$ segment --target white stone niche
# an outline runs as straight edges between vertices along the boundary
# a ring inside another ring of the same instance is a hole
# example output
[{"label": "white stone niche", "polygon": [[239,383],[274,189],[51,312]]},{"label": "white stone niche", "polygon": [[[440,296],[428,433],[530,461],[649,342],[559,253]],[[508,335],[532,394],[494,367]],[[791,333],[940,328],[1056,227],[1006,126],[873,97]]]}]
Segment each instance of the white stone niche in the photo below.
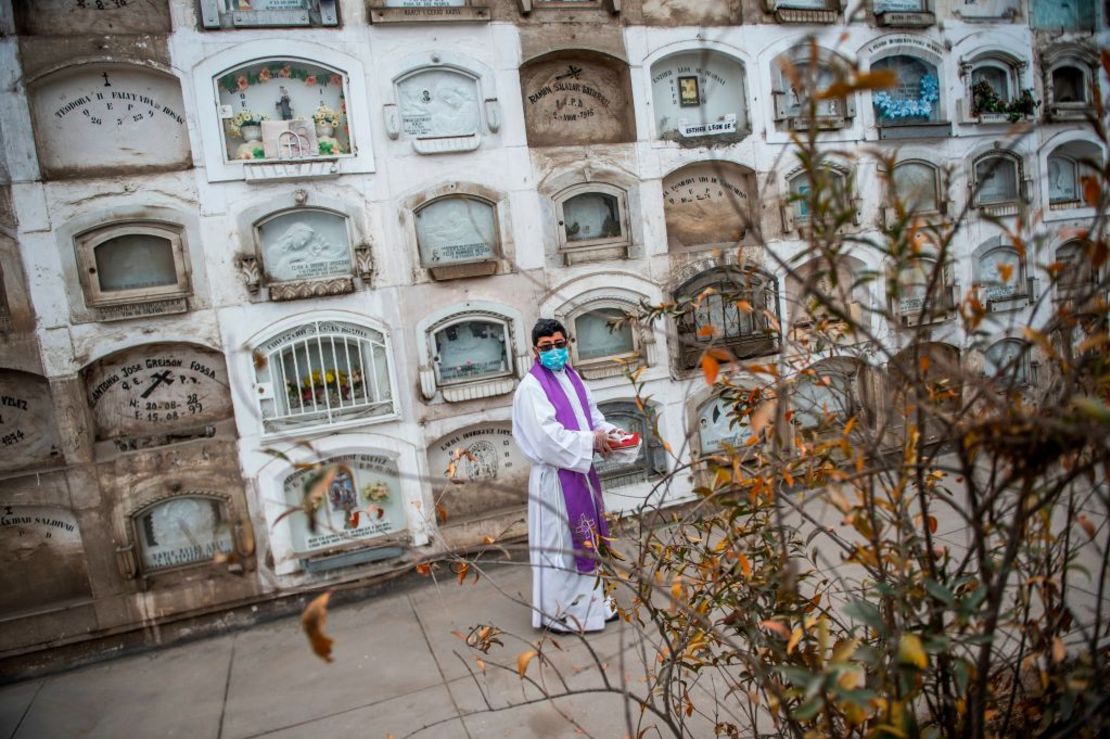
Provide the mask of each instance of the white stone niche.
[{"label": "white stone niche", "polygon": [[482,138],[496,133],[502,124],[493,71],[478,61],[442,50],[403,59],[397,67],[401,70],[393,78],[383,109],[386,131],[391,139],[409,142],[417,154],[440,154],[473,151],[481,146]]},{"label": "white stone niche", "polygon": [[654,107],[654,138],[675,142],[683,146],[701,146],[739,141],[750,133],[750,123],[745,66],[741,61],[723,52],[707,48],[698,48],[678,52],[664,56],[651,64],[651,95]]},{"label": "white stone niche", "polygon": [[210,181],[244,180],[251,184],[336,177],[345,173],[369,173],[374,168],[362,62],[326,46],[301,41],[283,40],[280,55],[275,55],[273,43],[261,41],[239,43],[198,63],[193,70],[196,98],[213,104],[198,104],[198,121],[204,149],[206,170]]},{"label": "white stone niche", "polygon": [[421,393],[426,401],[432,402],[439,398],[447,402],[459,402],[507,394],[515,390],[516,382],[530,365],[529,352],[522,316],[518,310],[506,305],[484,301],[470,301],[434,312],[417,324],[416,335]]}]

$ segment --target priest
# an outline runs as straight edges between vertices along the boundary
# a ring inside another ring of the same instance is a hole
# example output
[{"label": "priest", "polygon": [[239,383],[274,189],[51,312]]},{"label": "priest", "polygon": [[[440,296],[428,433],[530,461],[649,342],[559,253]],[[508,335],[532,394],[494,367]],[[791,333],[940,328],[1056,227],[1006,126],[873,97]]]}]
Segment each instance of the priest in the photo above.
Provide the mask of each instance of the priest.
[{"label": "priest", "polygon": [[608,537],[599,478],[593,467],[594,452],[606,456],[611,453],[611,435],[620,429],[605,420],[578,374],[568,363],[568,339],[565,327],[554,319],[539,319],[531,333],[534,366],[518,385],[513,401],[513,436],[524,455],[532,464],[529,485],[528,523],[530,560],[533,576],[533,627],[559,632],[600,631],[615,614],[612,604],[596,580],[596,556],[599,537]]}]

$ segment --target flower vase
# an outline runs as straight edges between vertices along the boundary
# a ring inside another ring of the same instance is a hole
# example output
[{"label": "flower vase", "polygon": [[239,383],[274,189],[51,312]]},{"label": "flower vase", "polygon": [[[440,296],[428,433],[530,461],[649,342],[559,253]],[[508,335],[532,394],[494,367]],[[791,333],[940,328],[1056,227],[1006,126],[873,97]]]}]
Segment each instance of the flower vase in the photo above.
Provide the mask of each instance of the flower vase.
[{"label": "flower vase", "polygon": [[236,158],[249,160],[251,159],[260,158],[260,152],[263,152],[262,139],[262,130],[260,125],[245,125],[240,127],[240,135],[244,142],[238,146],[236,153]]},{"label": "flower vase", "polygon": [[334,126],[330,124],[317,123],[315,127],[316,131],[317,137],[322,138],[326,137],[329,138],[333,137],[334,133]]}]

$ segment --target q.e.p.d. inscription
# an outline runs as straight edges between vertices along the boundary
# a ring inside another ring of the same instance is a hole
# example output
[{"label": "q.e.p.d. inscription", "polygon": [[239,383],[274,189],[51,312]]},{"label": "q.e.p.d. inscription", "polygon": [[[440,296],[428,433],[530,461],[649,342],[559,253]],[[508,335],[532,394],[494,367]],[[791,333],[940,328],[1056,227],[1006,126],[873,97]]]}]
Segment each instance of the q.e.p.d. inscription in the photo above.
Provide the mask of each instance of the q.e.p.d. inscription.
[{"label": "q.e.p.d. inscription", "polygon": [[528,143],[534,146],[624,142],[634,140],[635,132],[627,66],[618,60],[598,54],[583,52],[546,57],[523,66],[520,71]]},{"label": "q.e.p.d. inscription", "polygon": [[84,65],[76,70],[65,70],[51,75],[31,87],[30,94],[39,142],[38,155],[44,168],[50,173],[69,175],[102,171],[127,171],[184,167],[190,164],[190,149],[180,82],[172,76],[144,68],[124,65]]},{"label": "q.e.p.d. inscription", "polygon": [[664,210],[669,244],[673,248],[689,246],[739,242],[751,227],[750,218],[756,202],[751,174],[735,164],[692,164],[677,171],[663,179]]},{"label": "q.e.p.d. inscription", "polygon": [[98,361],[85,370],[86,396],[92,412],[98,439],[154,436],[203,426],[231,417],[232,410],[224,359],[220,353],[199,347],[179,344],[155,344],[125,350]]}]

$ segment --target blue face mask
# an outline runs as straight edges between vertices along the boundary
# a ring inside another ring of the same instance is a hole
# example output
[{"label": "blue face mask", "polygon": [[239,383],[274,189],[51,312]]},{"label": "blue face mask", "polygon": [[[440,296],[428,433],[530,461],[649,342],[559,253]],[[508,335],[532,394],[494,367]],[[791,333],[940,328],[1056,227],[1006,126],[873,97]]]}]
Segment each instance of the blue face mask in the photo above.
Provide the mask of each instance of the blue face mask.
[{"label": "blue face mask", "polygon": [[539,360],[541,365],[547,369],[554,371],[561,371],[567,363],[569,356],[569,349],[565,348],[555,348],[545,351],[539,353]]}]

